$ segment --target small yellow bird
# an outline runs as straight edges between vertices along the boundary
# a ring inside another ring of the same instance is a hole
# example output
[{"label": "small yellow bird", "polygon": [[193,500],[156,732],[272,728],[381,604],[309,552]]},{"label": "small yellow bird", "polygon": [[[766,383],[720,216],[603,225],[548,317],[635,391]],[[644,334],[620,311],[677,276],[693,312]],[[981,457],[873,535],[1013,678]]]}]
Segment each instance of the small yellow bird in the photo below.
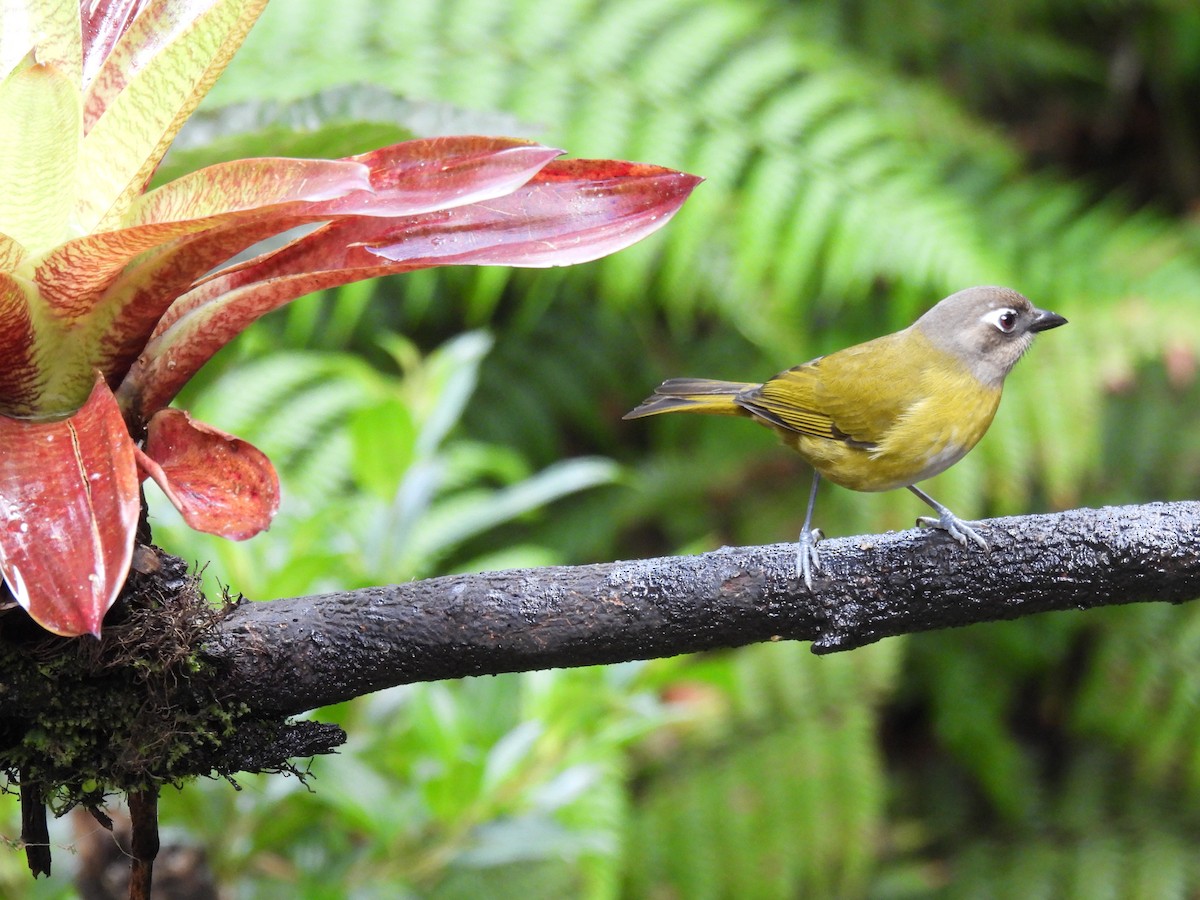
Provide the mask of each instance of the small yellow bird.
[{"label": "small yellow bird", "polygon": [[884,491],[905,486],[936,511],[937,517],[919,517],[917,525],[941,528],[966,547],[969,538],[987,551],[989,545],[976,531],[914,484],[937,475],[961,459],[984,436],[998,407],[1005,378],[1032,343],[1035,333],[1066,324],[1065,317],[1037,308],[1022,294],[1004,287],[983,286],[964,289],[940,301],[908,328],[801,364],[759,384],[689,378],[669,379],[624,419],[679,412],[745,416],[772,428],[815,469],[797,557],[797,571],[811,591],[813,571],[820,571],[816,545],[821,536],[810,524],[821,477],[856,491]]}]

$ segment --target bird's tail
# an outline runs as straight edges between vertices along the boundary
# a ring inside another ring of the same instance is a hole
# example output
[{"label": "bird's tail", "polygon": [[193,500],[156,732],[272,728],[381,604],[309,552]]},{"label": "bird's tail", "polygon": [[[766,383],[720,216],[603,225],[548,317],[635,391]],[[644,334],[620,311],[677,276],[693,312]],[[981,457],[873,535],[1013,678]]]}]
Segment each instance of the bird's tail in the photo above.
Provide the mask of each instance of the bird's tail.
[{"label": "bird's tail", "polygon": [[759,387],[755,384],[692,378],[677,378],[663,382],[652,395],[622,418],[630,419],[671,412],[687,412],[726,415],[746,414],[735,398],[744,390]]}]

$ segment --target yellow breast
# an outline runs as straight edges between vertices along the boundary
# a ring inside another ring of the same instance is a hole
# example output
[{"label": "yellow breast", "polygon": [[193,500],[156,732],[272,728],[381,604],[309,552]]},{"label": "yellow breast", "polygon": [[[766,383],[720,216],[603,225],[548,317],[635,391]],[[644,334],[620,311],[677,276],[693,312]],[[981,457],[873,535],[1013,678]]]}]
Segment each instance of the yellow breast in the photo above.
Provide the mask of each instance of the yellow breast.
[{"label": "yellow breast", "polygon": [[1000,401],[1001,388],[984,385],[959,360],[931,346],[921,333],[909,329],[799,366],[765,383],[743,408],[770,425],[826,479],[857,491],[885,491],[913,484],[936,475],[962,458],[987,432]]}]

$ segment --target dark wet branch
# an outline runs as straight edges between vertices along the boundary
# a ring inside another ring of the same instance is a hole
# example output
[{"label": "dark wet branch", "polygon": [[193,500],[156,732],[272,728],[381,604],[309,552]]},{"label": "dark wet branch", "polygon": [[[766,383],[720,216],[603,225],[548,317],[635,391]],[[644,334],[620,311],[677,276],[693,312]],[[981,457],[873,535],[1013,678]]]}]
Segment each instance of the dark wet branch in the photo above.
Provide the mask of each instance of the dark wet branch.
[{"label": "dark wet branch", "polygon": [[37,784],[22,780],[20,786],[21,828],[21,841],[24,846],[28,866],[34,879],[42,875],[51,876],[51,853],[50,849],[47,811],[44,798]]},{"label": "dark wet branch", "polygon": [[1179,502],[989,520],[981,524],[992,553],[965,550],[938,533],[907,532],[827,540],[821,544],[823,571],[811,595],[793,575],[794,545],[723,549],[698,556],[465,575],[327,595],[241,605],[223,621],[207,652],[227,670],[229,688],[258,711],[290,715],[397,684],[465,676],[644,659],[779,639],[811,640],[817,653],[851,649],[888,636],[1014,618],[1041,612],[1150,601],[1180,602],[1200,597],[1200,502]]},{"label": "dark wet branch", "polygon": [[154,862],[161,848],[158,821],[158,787],[147,790],[130,792],[127,797],[131,823],[129,900],[151,900]]}]

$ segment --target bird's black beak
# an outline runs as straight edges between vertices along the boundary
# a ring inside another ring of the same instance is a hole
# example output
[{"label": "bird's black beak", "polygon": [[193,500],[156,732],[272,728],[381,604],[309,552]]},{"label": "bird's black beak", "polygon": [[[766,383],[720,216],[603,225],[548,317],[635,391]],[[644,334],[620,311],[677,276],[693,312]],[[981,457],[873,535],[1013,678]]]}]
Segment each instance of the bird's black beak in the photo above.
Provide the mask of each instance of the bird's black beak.
[{"label": "bird's black beak", "polygon": [[1068,320],[1062,316],[1052,312],[1034,308],[1035,317],[1028,329],[1033,332],[1039,332],[1058,327],[1067,323]]}]

